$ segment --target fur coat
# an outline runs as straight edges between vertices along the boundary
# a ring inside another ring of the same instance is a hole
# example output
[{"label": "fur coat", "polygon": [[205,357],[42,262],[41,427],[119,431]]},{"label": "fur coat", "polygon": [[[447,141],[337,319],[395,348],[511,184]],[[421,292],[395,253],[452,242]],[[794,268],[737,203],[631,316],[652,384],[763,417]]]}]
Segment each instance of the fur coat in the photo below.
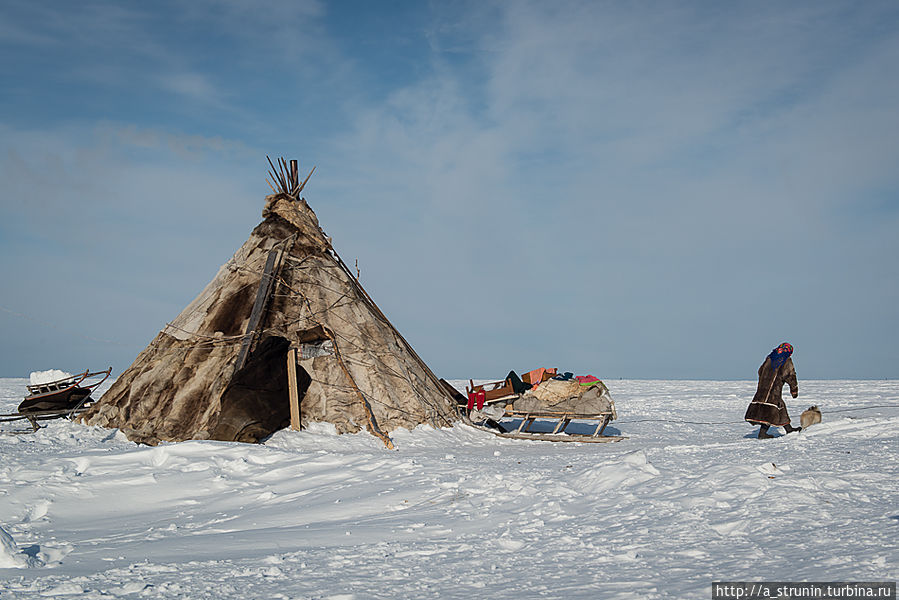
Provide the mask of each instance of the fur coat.
[{"label": "fur coat", "polygon": [[790,385],[790,392],[793,398],[798,397],[798,386],[796,373],[791,357],[787,359],[778,369],[772,369],[771,359],[767,357],[758,370],[758,387],[754,397],[747,409],[744,419],[750,423],[777,426],[783,426],[789,424],[790,420],[785,403],[782,398],[782,389],[785,384]]}]

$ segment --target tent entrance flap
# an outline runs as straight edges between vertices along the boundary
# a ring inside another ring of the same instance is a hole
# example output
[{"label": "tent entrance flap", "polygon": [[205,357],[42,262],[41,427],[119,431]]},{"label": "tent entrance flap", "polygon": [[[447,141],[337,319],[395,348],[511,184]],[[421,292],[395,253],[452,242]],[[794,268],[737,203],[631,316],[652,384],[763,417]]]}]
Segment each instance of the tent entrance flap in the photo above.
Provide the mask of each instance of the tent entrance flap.
[{"label": "tent entrance flap", "polygon": [[[290,425],[290,410],[287,359],[290,342],[283,337],[271,336],[263,339],[249,356],[244,367],[238,370],[221,396],[221,409],[217,423],[210,436],[217,440],[257,443],[273,433]],[[311,382],[310,375],[298,364],[296,370],[296,385],[300,403]]]}]

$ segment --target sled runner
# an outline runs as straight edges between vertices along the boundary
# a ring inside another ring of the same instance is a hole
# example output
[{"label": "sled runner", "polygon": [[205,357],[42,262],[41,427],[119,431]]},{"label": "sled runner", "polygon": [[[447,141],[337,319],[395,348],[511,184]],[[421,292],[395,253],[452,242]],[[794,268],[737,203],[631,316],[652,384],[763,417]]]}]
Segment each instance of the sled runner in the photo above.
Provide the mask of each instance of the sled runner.
[{"label": "sled runner", "polygon": [[[468,421],[471,426],[504,438],[541,441],[562,442],[598,443],[621,441],[628,438],[624,436],[614,436],[602,434],[610,419],[610,415],[576,415],[552,413],[529,413],[522,416],[508,412],[506,416],[522,418],[521,422],[517,428],[506,429],[511,424],[503,419],[492,426]],[[589,421],[596,420],[597,424],[592,433],[576,433],[566,431],[567,426],[573,421]],[[536,420],[556,420],[555,426],[552,432],[536,432],[529,430]]]},{"label": "sled runner", "polygon": [[[498,436],[516,439],[526,439],[561,442],[580,442],[595,443],[619,441],[626,438],[622,436],[614,436],[604,435],[605,428],[612,419],[612,412],[607,412],[592,414],[578,414],[569,412],[547,411],[522,411],[516,410],[511,406],[506,406],[505,417],[513,419],[521,419],[520,423],[517,428],[503,431],[494,430],[493,433]],[[567,428],[572,421],[595,421],[596,425],[591,433],[582,433],[566,432]],[[535,432],[530,430],[538,419],[555,422],[552,432]],[[500,427],[507,425],[507,421],[500,421]]]},{"label": "sled runner", "polygon": [[93,401],[90,394],[110,376],[112,367],[104,371],[94,372],[88,371],[46,383],[27,385],[28,394],[19,405],[16,413],[0,415],[0,422],[10,422],[27,419],[31,425],[31,431],[4,432],[8,433],[30,433],[39,430],[39,421],[60,418],[71,418],[87,409]]}]

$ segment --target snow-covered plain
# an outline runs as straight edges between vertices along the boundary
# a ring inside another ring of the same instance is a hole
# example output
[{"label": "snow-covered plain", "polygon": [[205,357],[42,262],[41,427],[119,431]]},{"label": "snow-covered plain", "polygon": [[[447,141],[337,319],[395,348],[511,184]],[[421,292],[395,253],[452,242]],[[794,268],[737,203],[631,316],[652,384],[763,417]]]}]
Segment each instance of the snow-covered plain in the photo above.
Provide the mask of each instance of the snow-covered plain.
[{"label": "snow-covered plain", "polygon": [[[754,389],[754,382],[662,381],[607,381],[621,417],[611,428],[630,439],[604,445],[505,440],[462,425],[444,431],[424,427],[392,434],[398,450],[390,451],[369,434],[337,436],[326,425],[302,432],[281,431],[263,445],[195,441],[151,447],[132,445],[122,434],[59,420],[32,435],[0,435],[0,529],[0,597],[161,598],[708,598],[715,580],[836,581],[899,580],[899,381],[801,381],[799,400],[787,400],[795,422],[810,403],[821,406],[825,422],[799,434],[761,441],[741,418]],[[22,397],[27,379],[4,379],[0,381],[0,412],[11,412]],[[724,422],[715,426],[682,422]]]}]

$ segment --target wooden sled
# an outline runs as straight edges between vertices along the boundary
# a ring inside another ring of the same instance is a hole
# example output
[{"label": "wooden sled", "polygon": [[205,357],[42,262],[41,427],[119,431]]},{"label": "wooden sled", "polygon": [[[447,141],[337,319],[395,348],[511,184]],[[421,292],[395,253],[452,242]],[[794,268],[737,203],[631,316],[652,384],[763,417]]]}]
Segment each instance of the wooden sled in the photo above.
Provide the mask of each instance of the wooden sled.
[{"label": "wooden sled", "polygon": [[[39,421],[61,418],[73,418],[86,410],[92,403],[91,393],[111,375],[112,367],[104,371],[94,372],[87,370],[82,373],[46,383],[27,386],[29,394],[18,407],[16,413],[0,415],[0,423],[27,420],[31,426],[31,430],[4,431],[0,433],[33,433],[40,428]],[[103,376],[99,380],[88,383],[86,381]]]},{"label": "wooden sled", "polygon": [[[460,405],[467,400],[468,406],[472,405],[471,399],[474,394],[481,394],[482,405],[503,404],[505,412],[502,419],[520,418],[521,422],[516,429],[503,430],[504,421],[489,421],[493,426],[478,425],[466,418],[465,421],[472,426],[504,438],[564,442],[575,442],[598,443],[619,441],[627,438],[623,436],[614,436],[604,435],[604,431],[612,418],[612,411],[606,412],[583,414],[567,411],[537,410],[516,410],[513,402],[522,396],[514,391],[511,379],[476,385],[471,379],[467,388],[468,398],[459,398]],[[591,434],[565,432],[571,421],[596,421],[596,426]],[[536,420],[549,420],[557,422],[551,433],[530,431]]]}]

